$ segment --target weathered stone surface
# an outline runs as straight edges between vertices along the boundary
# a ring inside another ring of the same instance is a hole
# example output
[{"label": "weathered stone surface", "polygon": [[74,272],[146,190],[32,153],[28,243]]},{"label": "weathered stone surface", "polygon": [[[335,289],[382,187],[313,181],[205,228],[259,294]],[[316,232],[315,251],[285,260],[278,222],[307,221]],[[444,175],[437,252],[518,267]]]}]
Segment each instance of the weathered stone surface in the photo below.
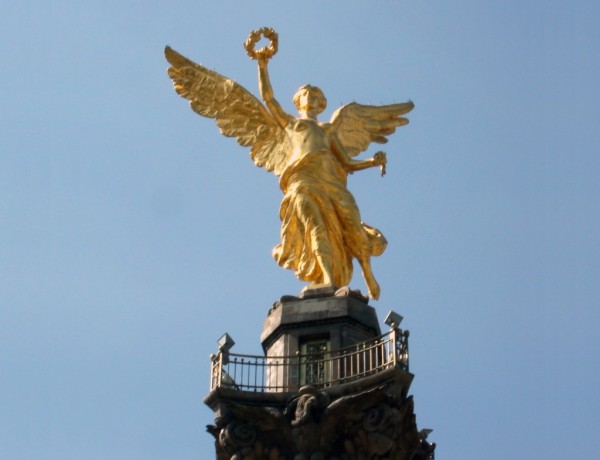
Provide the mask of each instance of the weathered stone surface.
[{"label": "weathered stone surface", "polygon": [[[332,342],[332,348],[340,348],[352,345],[380,335],[380,329],[375,310],[355,295],[351,295],[349,290],[349,295],[334,295],[311,297],[303,299],[286,296],[276,303],[270,311],[264,323],[261,341],[266,354],[271,355],[280,354],[270,352],[271,346],[283,336],[290,335],[290,341],[304,334],[316,335],[326,333],[333,338],[338,338],[339,343]],[[291,343],[280,347],[284,354],[291,355],[298,350]],[[354,337],[347,337],[349,332]]]},{"label": "weathered stone surface", "polygon": [[[435,445],[426,442],[426,433],[417,431],[412,398],[408,393],[413,378],[401,353],[409,331],[394,329],[382,339],[375,311],[360,292],[348,289],[315,288],[304,291],[299,297],[285,296],[275,303],[266,320],[261,338],[268,366],[273,359],[284,363],[283,367],[264,368],[268,384],[265,391],[245,391],[225,385],[215,387],[204,400],[215,413],[215,422],[206,428],[215,438],[216,460],[432,460]],[[308,379],[306,369],[308,344],[312,344],[315,355],[333,357],[324,368],[323,379]],[[386,340],[391,340],[392,348],[385,348]]]},{"label": "weathered stone surface", "polygon": [[[304,298],[285,296],[278,301],[269,312],[264,324],[261,340],[265,355],[277,360],[277,357],[293,357],[306,352],[301,350],[303,345],[315,340],[320,342],[322,349],[327,352],[344,349],[379,337],[381,333],[374,308],[368,305],[368,300],[357,291],[352,291],[348,288],[314,288],[305,292]],[[297,388],[309,382],[301,374],[301,365],[290,366],[274,368],[274,372],[269,372],[267,377],[271,388]]]},{"label": "weathered stone surface", "polygon": [[405,371],[395,368],[379,375],[377,379],[362,382],[362,387],[355,386],[354,391],[344,394],[306,386],[282,403],[282,397],[269,403],[264,397],[261,404],[257,398],[242,398],[232,399],[223,394],[212,396],[211,405],[219,415],[207,430],[216,438],[217,460],[408,460],[425,460],[433,458],[434,444],[429,444],[418,431],[415,420],[412,397],[407,395],[410,379]]}]

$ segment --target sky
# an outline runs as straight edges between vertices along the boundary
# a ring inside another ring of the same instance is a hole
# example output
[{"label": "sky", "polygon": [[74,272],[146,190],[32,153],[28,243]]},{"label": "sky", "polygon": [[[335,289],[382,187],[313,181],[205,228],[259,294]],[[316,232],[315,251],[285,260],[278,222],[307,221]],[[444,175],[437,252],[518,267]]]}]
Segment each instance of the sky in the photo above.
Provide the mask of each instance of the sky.
[{"label": "sky", "polygon": [[[415,377],[411,388],[419,428],[432,428],[437,459],[600,458],[599,286],[600,282],[600,4],[596,1],[312,1],[294,2],[188,1],[4,1],[1,11],[0,122],[0,458],[8,460],[213,459],[213,439],[205,430],[214,415],[203,403],[209,384],[209,358],[224,331],[234,337],[236,353],[261,354],[260,334],[267,311],[281,295],[297,295],[305,285],[273,261],[270,252],[279,241],[279,189],[276,176],[254,166],[246,149],[220,134],[212,120],[199,117],[173,90],[162,51],[165,45],[237,81],[257,95],[256,66],[241,46],[250,31],[268,25],[279,32],[279,51],[269,64],[275,95],[287,111],[293,112],[292,95],[304,83],[319,85],[329,99],[324,121],[341,105],[352,101],[379,104],[414,100],[409,125],[398,129],[384,148],[388,156],[387,175],[382,179],[374,169],[352,175],[348,183],[366,222],[380,229],[389,241],[388,249],[372,263],[383,294],[373,304],[381,321],[391,308],[404,316],[403,327],[410,330],[410,368]],[[367,291],[358,269],[350,287]]]}]

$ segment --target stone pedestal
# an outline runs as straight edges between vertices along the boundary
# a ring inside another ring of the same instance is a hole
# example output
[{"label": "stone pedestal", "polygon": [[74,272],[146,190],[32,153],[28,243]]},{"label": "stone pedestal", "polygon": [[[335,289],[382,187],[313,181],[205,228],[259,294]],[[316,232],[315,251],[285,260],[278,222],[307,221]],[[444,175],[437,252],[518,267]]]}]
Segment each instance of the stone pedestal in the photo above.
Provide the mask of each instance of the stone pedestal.
[{"label": "stone pedestal", "polygon": [[375,310],[367,304],[367,299],[358,294],[350,295],[344,291],[338,291],[335,295],[326,297],[312,296],[301,298],[285,296],[273,306],[264,323],[261,340],[265,354],[270,356],[287,355],[293,355],[299,351],[299,346],[303,341],[315,338],[326,338],[330,344],[330,349],[338,349],[354,345],[363,342],[380,335],[380,330]]},{"label": "stone pedestal", "polygon": [[[359,292],[346,289],[335,291],[330,288],[307,290],[299,297],[285,296],[272,307],[264,324],[261,340],[266,357],[263,365],[267,374],[271,361],[287,356],[276,377],[267,375],[266,391],[243,391],[230,385],[216,386],[204,400],[215,413],[215,424],[206,428],[216,437],[216,460],[432,460],[435,445],[427,442],[424,433],[417,430],[412,397],[407,395],[413,376],[396,353],[407,349],[399,346],[409,333],[394,329],[382,339],[375,311]],[[331,352],[334,364],[326,372],[335,375],[324,383],[312,381],[310,353],[324,357]],[[350,367],[345,366],[345,346],[355,350],[350,356],[361,356],[354,360],[353,378],[337,378],[341,375],[348,377]],[[356,350],[369,350],[367,354],[357,354]],[[391,351],[398,359],[389,357]]]},{"label": "stone pedestal", "polygon": [[[358,292],[343,288],[336,291],[332,288],[305,290],[300,297],[285,296],[275,303],[264,323],[261,341],[266,356],[273,357],[304,355],[315,355],[324,356],[332,350],[340,350],[376,338],[381,334],[375,310],[368,304],[368,300]],[[302,371],[307,367],[300,365],[277,368],[277,373],[267,376],[272,387],[293,387],[297,389],[306,384],[318,384]]]},{"label": "stone pedestal", "polygon": [[216,460],[433,460],[435,445],[427,442],[424,434],[417,429],[412,396],[406,396],[413,376],[400,369],[393,368],[343,388],[332,387],[319,390],[313,387],[306,386],[292,394],[256,393],[244,394],[226,388],[212,392],[204,401],[216,412],[215,425],[207,425],[207,430],[215,437]]}]

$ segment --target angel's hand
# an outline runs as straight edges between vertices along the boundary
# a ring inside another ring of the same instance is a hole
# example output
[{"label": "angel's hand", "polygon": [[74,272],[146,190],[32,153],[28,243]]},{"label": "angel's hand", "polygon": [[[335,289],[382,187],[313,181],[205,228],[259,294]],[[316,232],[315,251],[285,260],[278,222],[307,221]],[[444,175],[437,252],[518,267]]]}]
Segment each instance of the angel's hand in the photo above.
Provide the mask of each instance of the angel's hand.
[{"label": "angel's hand", "polygon": [[256,60],[259,67],[259,68],[263,69],[267,68],[269,59],[270,58],[260,55],[256,58]]},{"label": "angel's hand", "polygon": [[372,159],[374,164],[375,165],[380,167],[380,169],[382,177],[386,174],[386,170],[387,158],[386,153],[382,151],[377,151],[379,152],[376,152]]}]

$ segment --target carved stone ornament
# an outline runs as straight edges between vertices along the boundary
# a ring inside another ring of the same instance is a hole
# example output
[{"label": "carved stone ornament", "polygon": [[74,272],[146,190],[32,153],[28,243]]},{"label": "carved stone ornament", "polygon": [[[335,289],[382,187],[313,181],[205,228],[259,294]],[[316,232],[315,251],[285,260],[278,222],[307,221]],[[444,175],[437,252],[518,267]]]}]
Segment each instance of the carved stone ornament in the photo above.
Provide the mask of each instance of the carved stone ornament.
[{"label": "carved stone ornament", "polygon": [[326,391],[307,386],[302,388],[283,408],[269,408],[252,406],[231,401],[227,403],[226,416],[216,419],[217,425],[207,427],[216,438],[217,460],[428,460],[433,458],[435,444],[429,444],[417,429],[414,414],[412,396],[403,396],[401,390],[393,385],[388,384],[354,394],[343,396],[333,400]]}]

